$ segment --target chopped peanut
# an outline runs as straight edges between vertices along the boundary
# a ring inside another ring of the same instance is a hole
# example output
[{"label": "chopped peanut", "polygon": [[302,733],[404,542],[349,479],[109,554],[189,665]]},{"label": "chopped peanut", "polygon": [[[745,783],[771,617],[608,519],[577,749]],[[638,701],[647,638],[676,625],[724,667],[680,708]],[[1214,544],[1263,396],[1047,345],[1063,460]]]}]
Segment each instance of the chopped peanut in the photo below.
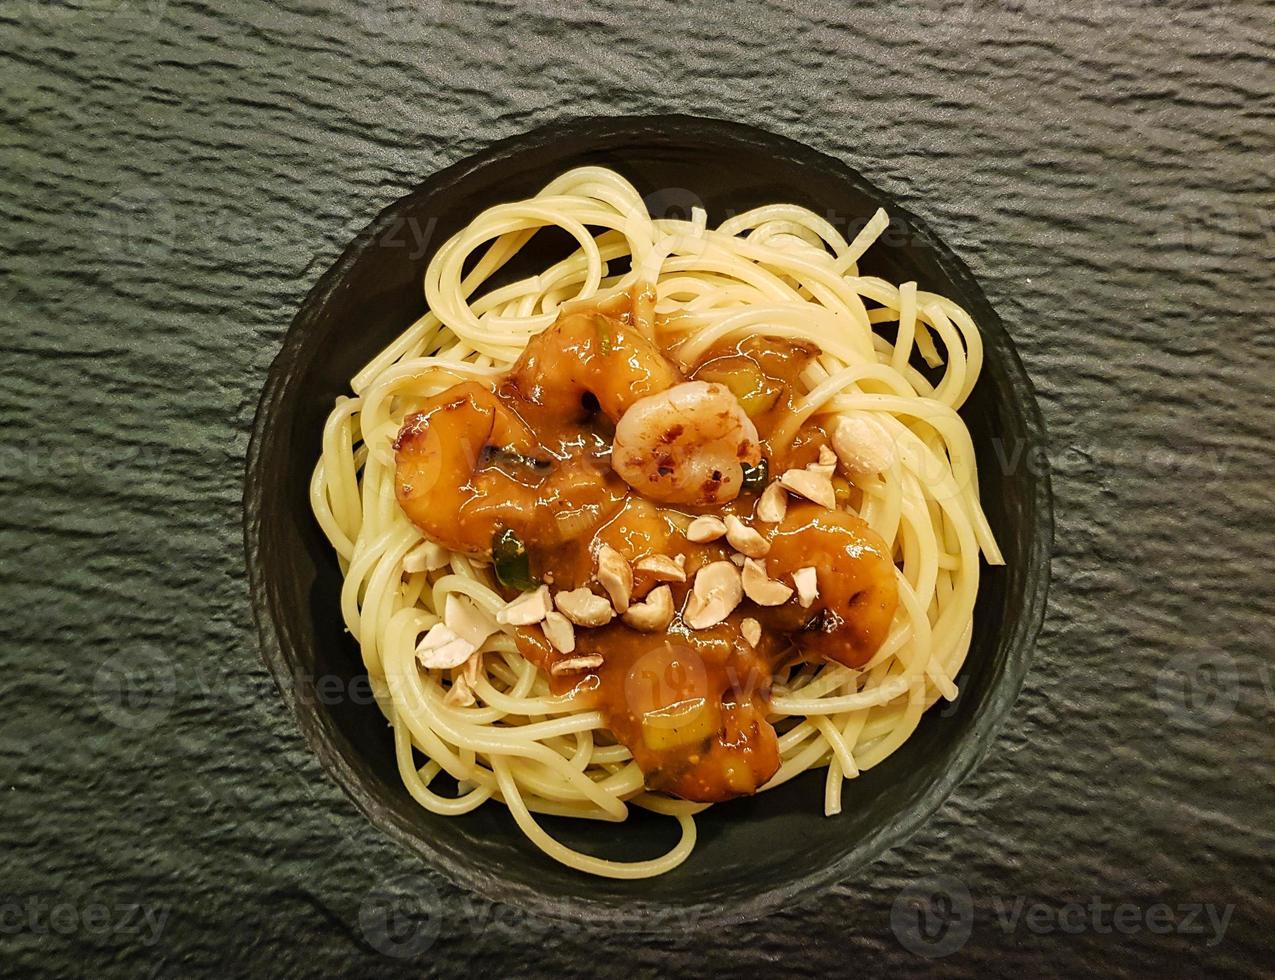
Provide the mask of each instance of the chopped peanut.
[{"label": "chopped peanut", "polygon": [[880,473],[890,469],[894,464],[896,456],[893,440],[883,425],[868,412],[854,412],[838,416],[832,428],[831,437],[833,447],[848,473],[855,475]]},{"label": "chopped peanut", "polygon": [[545,637],[554,648],[562,653],[571,653],[575,647],[575,638],[573,625],[562,613],[551,611],[546,614],[542,627]]},{"label": "chopped peanut", "polygon": [[752,601],[764,606],[777,606],[787,601],[793,595],[793,590],[781,582],[769,578],[763,561],[759,562],[748,558],[745,563],[741,578],[743,591]]},{"label": "chopped peanut", "polygon": [[598,553],[598,579],[611,598],[616,611],[622,613],[628,608],[633,585],[633,572],[627,560],[617,550],[603,543]]},{"label": "chopped peanut", "polygon": [[688,599],[684,619],[692,629],[705,629],[721,622],[737,607],[742,598],[742,590],[739,570],[730,561],[715,561],[700,569],[695,578],[691,595]]},{"label": "chopped peanut", "polygon": [[629,609],[623,614],[623,620],[629,626],[642,632],[659,632],[667,629],[674,615],[674,608],[670,586],[662,585],[652,590],[643,602],[630,605]]},{"label": "chopped peanut", "polygon": [[729,544],[739,552],[749,557],[758,558],[764,556],[770,549],[770,544],[757,530],[745,524],[736,515],[730,515],[725,518],[726,532],[726,538]]},{"label": "chopped peanut", "polygon": [[436,623],[427,633],[416,648],[417,659],[423,667],[431,669],[450,669],[463,664],[476,650],[475,646],[456,634],[444,623]]},{"label": "chopped peanut", "polygon": [[682,565],[666,555],[650,555],[639,560],[636,565],[637,571],[646,572],[660,581],[671,581],[682,582],[686,581],[686,574],[684,568],[684,555]]},{"label": "chopped peanut", "polygon": [[524,593],[509,603],[497,613],[496,619],[499,624],[519,626],[533,625],[542,621],[551,606],[548,588],[543,585],[533,592]]},{"label": "chopped peanut", "polygon": [[835,508],[835,493],[829,474],[807,470],[790,469],[781,476],[780,481],[785,488],[820,505],[830,509]]},{"label": "chopped peanut", "polygon": [[715,540],[723,536],[726,532],[726,524],[718,518],[710,515],[704,515],[694,519],[689,526],[686,533],[688,540],[695,543],[703,543]]},{"label": "chopped peanut", "polygon": [[418,573],[424,571],[432,571],[443,567],[449,563],[449,552],[441,546],[432,541],[424,540],[405,555],[403,559],[403,571],[409,573]]},{"label": "chopped peanut", "polygon": [[444,703],[450,706],[469,706],[474,704],[476,700],[475,696],[464,675],[456,677],[444,698]]},{"label": "chopped peanut", "polygon": [[564,674],[589,670],[601,666],[604,658],[598,654],[591,654],[562,660],[553,664],[550,669],[551,674],[557,676]]},{"label": "chopped peanut", "polygon": [[614,617],[614,610],[608,600],[595,594],[588,587],[581,587],[576,589],[557,593],[554,598],[554,602],[560,612],[575,625],[590,627],[603,626]]},{"label": "chopped peanut", "polygon": [[496,620],[469,597],[455,593],[448,593],[445,600],[443,622],[455,633],[465,639],[477,649],[499,628]]},{"label": "chopped peanut", "polygon": [[809,607],[818,595],[817,576],[815,567],[803,567],[793,573],[792,577],[797,590],[799,603],[803,607]]},{"label": "chopped peanut", "polygon": [[756,519],[768,523],[778,523],[783,520],[787,509],[787,493],[781,483],[773,482],[768,485],[759,498],[756,508]]}]

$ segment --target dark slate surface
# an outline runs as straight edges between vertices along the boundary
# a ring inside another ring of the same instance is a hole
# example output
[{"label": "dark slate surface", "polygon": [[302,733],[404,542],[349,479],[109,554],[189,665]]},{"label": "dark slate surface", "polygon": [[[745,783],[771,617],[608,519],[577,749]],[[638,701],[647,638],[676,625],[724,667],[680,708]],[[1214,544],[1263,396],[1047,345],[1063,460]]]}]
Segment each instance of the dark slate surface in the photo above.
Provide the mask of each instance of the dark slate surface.
[{"label": "dark slate surface", "polygon": [[[630,974],[725,971],[1073,975],[1079,972],[1260,974],[1271,962],[1274,672],[1271,667],[1272,427],[1273,76],[1271,6],[1139,0],[884,0],[872,4],[513,2],[230,3],[7,0],[0,8],[3,283],[3,614],[0,618],[0,947],[6,972],[98,975],[585,974],[602,965]],[[489,141],[567,114],[690,111],[750,121],[843,157],[924,217],[971,265],[1012,330],[1038,387],[1052,438],[1021,459],[1052,461],[1058,520],[1054,594],[1035,666],[991,757],[919,834],[853,882],[760,923],[706,933],[686,922],[653,937],[543,921],[466,897],[373,831],[310,758],[260,666],[246,602],[239,525],[242,454],[263,374],[301,297],[356,229],[423,175]]]}]

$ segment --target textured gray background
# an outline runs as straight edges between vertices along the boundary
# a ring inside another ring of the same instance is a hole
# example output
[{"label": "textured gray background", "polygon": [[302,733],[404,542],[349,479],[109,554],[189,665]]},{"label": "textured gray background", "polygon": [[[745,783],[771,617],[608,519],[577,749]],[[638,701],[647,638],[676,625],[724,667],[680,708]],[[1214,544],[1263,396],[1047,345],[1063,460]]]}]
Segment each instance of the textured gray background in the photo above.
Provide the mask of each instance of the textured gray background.
[{"label": "textured gray background", "polygon": [[[586,973],[602,965],[627,974],[746,971],[1028,974],[1262,972],[1271,960],[1272,730],[1273,374],[1273,10],[1270,6],[1129,0],[901,0],[863,5],[723,2],[322,2],[0,2],[4,385],[0,649],[0,948],[5,971],[136,975]],[[1053,597],[1033,673],[991,756],[918,835],[853,881],[761,923],[705,933],[683,923],[654,938],[541,921],[466,897],[373,831],[311,759],[259,663],[246,601],[239,526],[242,455],[264,372],[300,299],[354,231],[424,175],[489,141],[565,115],[690,111],[753,122],[842,157],[925,218],[969,262],[1016,338],[1046,412],[1054,477],[1058,520]],[[1179,907],[1233,908],[1223,936]],[[1133,907],[1113,933],[1111,905]]]}]

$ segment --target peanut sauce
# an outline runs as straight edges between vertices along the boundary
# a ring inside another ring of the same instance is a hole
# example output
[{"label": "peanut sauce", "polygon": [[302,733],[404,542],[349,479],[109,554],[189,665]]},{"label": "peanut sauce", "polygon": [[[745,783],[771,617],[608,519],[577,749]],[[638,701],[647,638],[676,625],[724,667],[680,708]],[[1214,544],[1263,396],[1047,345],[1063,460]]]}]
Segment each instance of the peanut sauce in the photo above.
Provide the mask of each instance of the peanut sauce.
[{"label": "peanut sauce", "polygon": [[[546,582],[554,592],[590,586],[599,595],[595,555],[606,543],[635,565],[643,556],[685,556],[686,582],[666,582],[635,568],[632,602],[640,602],[655,586],[670,585],[677,613],[664,633],[641,633],[616,618],[602,628],[576,628],[576,649],[568,656],[555,651],[538,627],[517,628],[519,652],[548,673],[556,662],[597,653],[604,662],[594,670],[550,676],[551,689],[601,711],[613,736],[631,751],[649,786],[689,800],[710,802],[756,792],[779,768],[778,736],[767,719],[772,675],[797,657],[862,666],[886,638],[897,600],[892,560],[884,543],[855,515],[792,498],[783,521],[768,525],[753,516],[763,481],[723,504],[657,504],[631,488],[609,466],[615,423],[633,402],[690,379],[728,386],[755,426],[772,481],[785,469],[815,462],[828,437],[815,423],[807,422],[788,446],[766,441],[790,414],[800,372],[819,351],[813,344],[756,336],[715,345],[685,374],[633,321],[628,296],[604,306],[566,311],[550,329],[534,338],[494,392],[471,381],[444,391],[406,421],[395,443],[399,505],[428,537],[455,551],[490,559],[496,535],[512,532],[524,549],[532,583]],[[724,621],[701,631],[689,628],[680,615],[698,569],[735,554],[724,539],[693,544],[685,534],[694,515],[737,515],[770,541],[766,570],[776,580],[807,566],[817,569],[820,595],[806,608],[794,600],[770,608],[743,601]],[[762,624],[761,638],[754,649],[740,630],[748,616]],[[838,506],[857,503],[857,490],[837,476]]]}]

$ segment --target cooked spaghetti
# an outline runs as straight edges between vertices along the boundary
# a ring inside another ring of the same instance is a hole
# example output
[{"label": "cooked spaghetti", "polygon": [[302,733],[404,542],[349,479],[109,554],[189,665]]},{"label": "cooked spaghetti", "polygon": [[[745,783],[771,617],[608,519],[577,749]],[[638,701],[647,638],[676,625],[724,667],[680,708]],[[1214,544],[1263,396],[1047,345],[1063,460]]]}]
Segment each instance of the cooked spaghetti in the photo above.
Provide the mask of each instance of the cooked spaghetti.
[{"label": "cooked spaghetti", "polygon": [[[857,262],[888,224],[879,210],[850,241],[810,210],[777,203],[731,217],[713,230],[699,208],[686,220],[652,219],[635,189],[615,172],[590,166],[565,173],[533,198],[489,208],[443,245],[424,271],[427,312],[357,374],[329,417],[311,487],[312,507],[345,572],[341,609],[394,734],[399,772],[410,794],[428,811],[457,816],[495,799],[544,853],[583,872],[619,878],[658,876],[684,862],[695,844],[694,815],[714,802],[775,787],[811,769],[824,768],[824,813],[841,811],[843,784],[895,752],[936,699],[956,697],[955,679],[969,648],[981,564],[1003,561],[980,506],[971,439],[958,413],[981,371],[981,338],[969,314],[945,297],[860,274]],[[545,831],[535,814],[623,822],[632,804],[678,820],[681,840],[655,860],[619,862],[573,850]],[[543,228],[562,228],[579,247],[536,276],[483,288]]]}]

